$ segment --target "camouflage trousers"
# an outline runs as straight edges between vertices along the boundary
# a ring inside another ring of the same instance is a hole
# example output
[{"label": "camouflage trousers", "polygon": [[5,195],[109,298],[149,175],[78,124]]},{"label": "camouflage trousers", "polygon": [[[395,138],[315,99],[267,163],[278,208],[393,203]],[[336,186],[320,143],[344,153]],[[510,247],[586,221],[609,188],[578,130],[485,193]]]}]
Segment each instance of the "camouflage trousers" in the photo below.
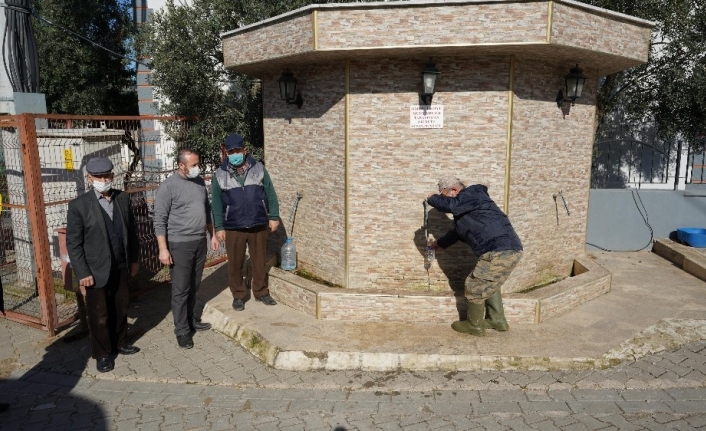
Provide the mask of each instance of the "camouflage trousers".
[{"label": "camouflage trousers", "polygon": [[465,295],[468,301],[475,303],[482,303],[500,289],[521,259],[522,251],[508,250],[509,251],[489,252],[485,253],[478,258],[478,261],[472,273],[467,278],[465,282]]}]

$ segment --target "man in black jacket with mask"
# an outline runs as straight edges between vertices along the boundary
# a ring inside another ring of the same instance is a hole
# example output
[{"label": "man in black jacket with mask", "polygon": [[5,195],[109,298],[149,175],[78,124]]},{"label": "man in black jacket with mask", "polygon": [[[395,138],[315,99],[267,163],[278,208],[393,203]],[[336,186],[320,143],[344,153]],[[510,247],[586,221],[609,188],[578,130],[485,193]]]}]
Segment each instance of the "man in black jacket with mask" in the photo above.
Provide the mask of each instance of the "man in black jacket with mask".
[{"label": "man in black jacket with mask", "polygon": [[[454,322],[451,327],[458,332],[479,336],[485,335],[485,328],[492,328],[505,332],[509,327],[505,318],[502,304],[501,291],[502,286],[518,263],[522,254],[522,245],[508,218],[488,195],[486,185],[472,185],[467,187],[455,177],[447,177],[439,180],[439,194],[433,193],[427,197],[427,202],[439,211],[453,214],[455,228],[433,243],[435,248],[446,248],[460,240],[468,244],[478,259],[476,266],[465,282],[465,293],[468,309],[467,320]],[[486,308],[488,309],[488,318],[484,320]]]},{"label": "man in black jacket with mask", "polygon": [[134,218],[129,195],[112,187],[113,181],[113,165],[109,158],[93,157],[85,166],[92,189],[69,202],[67,217],[67,248],[72,267],[77,277],[80,291],[86,298],[92,357],[97,360],[97,371],[110,372],[114,367],[113,353],[128,355],[136,353],[141,349],[128,343],[127,336],[127,317],[129,298],[128,277],[136,274],[139,268],[139,247]]}]

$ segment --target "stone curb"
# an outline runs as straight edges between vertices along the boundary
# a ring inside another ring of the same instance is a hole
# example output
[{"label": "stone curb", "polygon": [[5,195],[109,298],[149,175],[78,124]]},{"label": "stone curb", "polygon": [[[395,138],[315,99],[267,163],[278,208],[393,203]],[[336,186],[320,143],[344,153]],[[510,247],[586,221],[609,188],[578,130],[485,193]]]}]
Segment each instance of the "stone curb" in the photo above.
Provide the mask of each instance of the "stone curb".
[{"label": "stone curb", "polygon": [[236,322],[214,307],[205,304],[203,319],[211,323],[214,330],[222,333],[237,342],[246,350],[273,368],[292,371],[338,370],[387,371],[472,371],[493,370],[502,371],[525,370],[543,371],[604,369],[629,361],[635,361],[645,356],[667,350],[674,350],[687,343],[706,339],[706,320],[664,319],[650,327],[598,358],[577,357],[573,358],[526,356],[499,356],[366,352],[351,352],[331,351],[321,352],[284,350],[272,343],[259,333]]}]

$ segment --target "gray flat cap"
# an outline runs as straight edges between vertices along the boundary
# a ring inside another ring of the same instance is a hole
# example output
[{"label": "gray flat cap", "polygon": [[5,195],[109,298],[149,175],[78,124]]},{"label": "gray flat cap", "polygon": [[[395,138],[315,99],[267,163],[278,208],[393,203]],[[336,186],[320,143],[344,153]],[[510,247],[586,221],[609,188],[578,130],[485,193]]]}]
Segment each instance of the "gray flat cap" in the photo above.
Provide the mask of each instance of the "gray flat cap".
[{"label": "gray flat cap", "polygon": [[89,174],[94,175],[98,175],[110,173],[113,169],[113,165],[110,159],[103,157],[94,157],[87,162],[86,169]]}]

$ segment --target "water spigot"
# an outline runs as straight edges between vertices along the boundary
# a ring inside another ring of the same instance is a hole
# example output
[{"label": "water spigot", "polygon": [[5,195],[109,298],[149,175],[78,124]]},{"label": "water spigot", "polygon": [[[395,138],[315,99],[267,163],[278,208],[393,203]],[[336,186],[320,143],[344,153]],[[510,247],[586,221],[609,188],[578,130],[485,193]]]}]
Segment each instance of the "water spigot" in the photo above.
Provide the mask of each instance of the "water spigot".
[{"label": "water spigot", "polygon": [[557,196],[561,198],[567,214],[567,216],[570,216],[570,212],[567,201],[563,195],[563,191],[561,189],[558,193],[553,195],[554,200],[556,201]]}]

